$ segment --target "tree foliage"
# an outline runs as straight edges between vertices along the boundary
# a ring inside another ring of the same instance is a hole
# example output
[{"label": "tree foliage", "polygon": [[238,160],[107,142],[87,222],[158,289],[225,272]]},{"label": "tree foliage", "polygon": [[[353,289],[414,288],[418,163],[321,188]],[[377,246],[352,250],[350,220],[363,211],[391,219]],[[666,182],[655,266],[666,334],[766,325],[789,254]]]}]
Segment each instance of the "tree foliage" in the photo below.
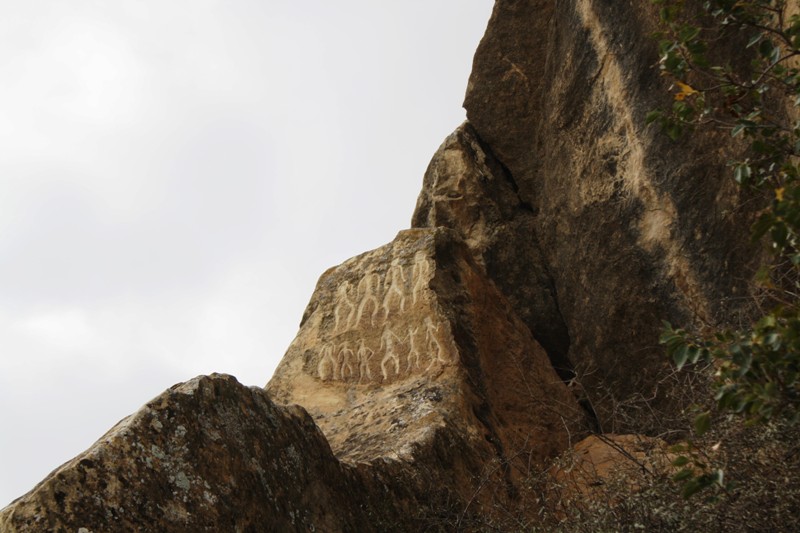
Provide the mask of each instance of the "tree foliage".
[{"label": "tree foliage", "polygon": [[[768,200],[753,227],[753,238],[765,244],[768,260],[756,278],[766,294],[758,318],[748,327],[699,333],[665,325],[661,340],[678,368],[706,362],[714,373],[714,404],[719,412],[744,419],[749,425],[781,420],[796,424],[800,415],[800,113],[800,2],[781,0],[713,0],[692,3],[679,0],[653,0],[659,7],[663,31],[658,34],[661,72],[672,81],[673,107],[649,113],[648,121],[658,124],[674,140],[691,129],[710,128],[728,131],[735,146],[741,146],[741,157],[730,162],[732,178],[741,186],[761,192]],[[674,465],[680,469],[674,479],[682,483],[684,497],[712,487],[725,491],[722,469],[715,469],[699,447],[688,441],[675,450],[680,454]],[[701,435],[711,427],[712,413],[706,410],[695,419],[695,433]]]}]

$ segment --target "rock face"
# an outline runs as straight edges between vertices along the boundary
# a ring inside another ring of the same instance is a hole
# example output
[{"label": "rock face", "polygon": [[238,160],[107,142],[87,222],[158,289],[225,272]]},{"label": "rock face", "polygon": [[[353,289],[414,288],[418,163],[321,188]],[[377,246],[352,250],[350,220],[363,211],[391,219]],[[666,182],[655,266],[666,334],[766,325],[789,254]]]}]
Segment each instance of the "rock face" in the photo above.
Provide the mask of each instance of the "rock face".
[{"label": "rock face", "polygon": [[[462,206],[477,202],[479,206],[449,218],[428,213],[452,209],[453,201],[440,197],[436,210],[429,207],[438,185],[428,178],[414,224],[425,225],[444,223],[471,237],[492,253],[503,255],[502,267],[487,259],[489,275],[503,291],[540,296],[512,302],[533,332],[538,332],[557,366],[574,369],[605,430],[648,429],[648,421],[619,418],[620,406],[640,398],[662,398],[666,388],[658,385],[666,362],[657,340],[661,319],[684,325],[697,321],[709,323],[730,318],[733,299],[742,295],[751,275],[754,250],[748,247],[749,213],[725,166],[731,141],[716,134],[696,134],[674,144],[644,122],[647,111],[670,104],[656,66],[658,58],[651,34],[655,29],[656,7],[647,2],[497,0],[486,34],[477,51],[465,101],[471,134],[484,149],[478,160],[495,161],[495,178],[478,183],[472,176],[469,187],[481,194],[480,200],[460,200]],[[483,210],[483,219],[494,219],[496,198],[510,197],[509,188],[519,197],[501,201],[506,210],[522,205],[530,214],[497,226],[515,236],[512,245],[504,245],[502,235],[474,224],[475,212]],[[440,158],[429,173],[449,164]],[[470,175],[483,176],[477,165]],[[451,163],[445,174],[457,172]]]},{"label": "rock face", "polygon": [[585,429],[584,412],[550,364],[546,354],[457,233],[443,228],[404,230],[390,244],[347,261],[323,274],[306,312],[299,332],[266,390],[244,387],[228,376],[202,377],[177,385],[117,425],[87,451],[56,470],[36,488],[0,512],[2,531],[218,531],[394,531],[480,529],[493,512],[517,513],[521,482],[536,468],[568,447],[570,438]]},{"label": "rock face", "polygon": [[412,220],[412,227],[447,227],[456,230],[465,240],[476,259],[508,298],[518,315],[546,350],[560,376],[566,381],[574,376],[568,359],[569,335],[559,308],[554,284],[535,232],[536,217],[530,205],[520,199],[516,186],[509,173],[480,140],[469,123],[464,123],[447,138],[435,154],[425,174],[423,185]]},{"label": "rock face", "polygon": [[513,495],[517,464],[537,464],[567,447],[569,432],[579,429],[582,413],[575,399],[555,373],[544,352],[498,290],[490,283],[469,249],[454,232],[439,228],[402,231],[391,244],[349,260],[323,274],[305,314],[300,330],[266,389],[278,403],[298,403],[308,410],[327,437],[335,454],[343,461],[368,464],[386,460],[401,461],[419,467],[447,442],[458,451],[441,473],[428,471],[420,475],[439,477],[434,484],[450,486],[467,501],[486,480],[474,475],[491,462],[504,463],[506,489]]},{"label": "rock face", "polygon": [[[681,324],[727,321],[735,307],[729,302],[747,287],[754,254],[747,237],[751,212],[724,170],[727,141],[700,133],[673,144],[645,125],[645,117],[666,90],[655,69],[654,8],[648,2],[583,0],[497,0],[489,27],[477,53],[465,103],[469,120],[445,140],[428,167],[410,229],[401,231],[393,242],[328,270],[321,277],[295,339],[265,391],[241,386],[231,377],[213,375],[177,385],[116,426],[87,451],[55,471],[29,493],[0,512],[2,531],[340,531],[503,530],[497,514],[529,525],[538,508],[520,497],[527,479],[593,428],[605,432],[656,428],[669,392],[662,379],[667,362],[657,342],[662,318]],[[620,463],[606,444],[637,458],[638,450],[628,436],[587,439],[575,449],[579,463],[601,478]],[[577,499],[591,494],[589,477],[564,473]]]},{"label": "rock face", "polygon": [[[605,434],[586,437],[566,452],[557,466],[553,468],[553,479],[560,485],[561,495],[560,505],[566,510],[570,507],[582,506],[599,501],[608,501],[609,496],[617,496],[637,490],[647,485],[647,476],[663,476],[674,474],[675,468],[671,467],[671,461],[675,459],[675,455],[668,452],[668,447],[665,442],[659,439],[638,435],[625,435]],[[624,485],[626,490],[614,493],[614,483]]]},{"label": "rock face", "polygon": [[0,513],[0,530],[5,532],[24,531],[308,531],[314,527],[322,531],[368,530],[372,527],[368,509],[360,506],[355,496],[365,497],[368,490],[355,471],[340,464],[309,416],[299,407],[277,407],[262,389],[243,387],[231,376],[215,375],[176,385],[115,426],[84,453],[58,468],[30,493],[15,501]]}]

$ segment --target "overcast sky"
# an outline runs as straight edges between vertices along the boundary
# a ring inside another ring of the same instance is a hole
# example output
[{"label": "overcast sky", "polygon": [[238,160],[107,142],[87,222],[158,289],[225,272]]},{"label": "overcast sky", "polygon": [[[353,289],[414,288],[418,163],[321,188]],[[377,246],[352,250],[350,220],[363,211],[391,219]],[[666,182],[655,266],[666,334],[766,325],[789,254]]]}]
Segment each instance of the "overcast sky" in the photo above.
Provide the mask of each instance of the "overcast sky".
[{"label": "overcast sky", "polygon": [[291,340],[319,275],[330,266],[385,243],[409,223],[425,167],[439,144],[465,118],[461,106],[473,55],[492,10],[492,0],[319,1],[263,0],[69,0],[4,1],[0,16],[0,428],[0,508],[25,492],[57,466],[84,450],[116,422],[171,385],[202,373],[228,372],[247,385],[265,385]]}]

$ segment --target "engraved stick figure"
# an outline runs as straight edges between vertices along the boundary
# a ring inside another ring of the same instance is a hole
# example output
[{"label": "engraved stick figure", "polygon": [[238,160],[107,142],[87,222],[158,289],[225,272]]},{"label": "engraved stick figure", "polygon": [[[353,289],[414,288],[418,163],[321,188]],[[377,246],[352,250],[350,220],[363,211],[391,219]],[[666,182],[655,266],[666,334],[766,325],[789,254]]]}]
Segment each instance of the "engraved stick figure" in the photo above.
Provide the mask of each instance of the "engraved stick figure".
[{"label": "engraved stick figure", "polygon": [[343,342],[339,351],[339,361],[341,364],[341,370],[340,375],[343,380],[348,377],[345,371],[349,372],[350,377],[354,377],[354,370],[351,362],[354,356],[353,350],[349,346],[348,342]]},{"label": "engraved stick figure", "polygon": [[427,284],[430,273],[430,265],[428,259],[423,251],[418,251],[415,255],[415,261],[412,272],[412,278],[414,282],[412,290],[413,299],[413,303],[416,304],[419,295],[427,288]]},{"label": "engraved stick figure", "polygon": [[359,342],[359,346],[356,354],[359,367],[359,384],[365,376],[368,381],[372,379],[369,365],[369,361],[374,354],[373,350],[366,346],[362,338]]},{"label": "engraved stick figure", "polygon": [[[418,327],[412,329],[409,325],[408,336],[408,341],[409,351],[407,357],[407,372],[410,372],[412,368],[412,365],[418,368],[420,367],[420,357],[421,355],[418,349],[415,345],[415,336],[418,331]],[[413,357],[413,363],[411,362]]]},{"label": "engraved stick figure", "polygon": [[370,303],[373,305],[373,309],[370,324],[374,326],[375,320],[379,310],[378,298],[376,295],[376,288],[380,288],[380,276],[376,273],[372,272],[367,274],[359,281],[358,288],[358,293],[362,295],[355,320],[355,326],[359,325],[364,311]]},{"label": "engraved stick figure", "polygon": [[386,326],[383,331],[380,341],[379,350],[385,347],[385,354],[381,362],[381,368],[384,381],[388,379],[388,373],[386,369],[386,362],[390,360],[393,361],[395,370],[395,375],[399,375],[400,366],[399,359],[394,348],[394,340],[401,342],[403,341]]},{"label": "engraved stick figure", "polygon": [[339,368],[336,360],[334,356],[334,346],[330,345],[326,345],[322,350],[320,360],[317,369],[318,375],[321,380],[326,380],[325,366],[329,366],[331,370],[333,380],[337,380]]},{"label": "engraved stick figure", "polygon": [[[339,330],[340,323],[344,317],[344,324],[341,330],[346,331],[350,325],[351,320],[356,309],[354,303],[350,300],[349,293],[351,286],[349,282],[345,281],[344,283],[340,284],[337,290],[336,300],[337,304],[334,310],[334,320],[335,318],[334,332],[340,331]],[[347,311],[346,315],[343,314]]]},{"label": "engraved stick figure", "polygon": [[388,318],[390,310],[390,305],[393,294],[399,298],[401,311],[404,311],[405,296],[405,285],[406,279],[403,267],[399,263],[399,261],[396,257],[392,262],[384,282],[384,289],[388,289],[383,300],[383,306],[385,313],[384,319]]},{"label": "engraved stick figure", "polygon": [[435,357],[432,357],[430,363],[426,369],[427,372],[436,362],[447,363],[448,361],[442,356],[443,349],[441,344],[437,338],[437,334],[441,325],[439,324],[434,327],[433,323],[430,317],[426,317],[424,323],[426,330],[426,345],[431,352],[434,352],[433,348],[435,347]]}]

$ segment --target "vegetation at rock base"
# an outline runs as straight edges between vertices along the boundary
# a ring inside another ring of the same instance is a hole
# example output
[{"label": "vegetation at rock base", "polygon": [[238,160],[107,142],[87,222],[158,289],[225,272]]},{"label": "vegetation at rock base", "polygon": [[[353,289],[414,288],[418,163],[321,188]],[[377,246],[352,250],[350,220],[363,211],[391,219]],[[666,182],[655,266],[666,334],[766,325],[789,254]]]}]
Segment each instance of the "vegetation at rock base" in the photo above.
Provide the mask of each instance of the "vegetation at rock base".
[{"label": "vegetation at rock base", "polygon": [[[725,435],[731,444],[718,451],[716,461],[734,467],[737,484],[747,490],[737,490],[733,496],[714,503],[697,499],[684,499],[667,474],[654,471],[643,474],[639,481],[640,490],[631,491],[631,478],[624,475],[598,480],[594,498],[572,500],[561,515],[544,512],[543,523],[525,531],[546,532],[591,533],[603,531],[628,532],[646,531],[693,532],[794,531],[797,525],[797,507],[800,502],[800,480],[792,474],[800,465],[800,455],[795,445],[799,436],[798,426],[777,425],[768,429],[743,426],[732,421],[724,421],[714,429],[717,435]],[[556,494],[563,489],[550,480],[548,494]]]},{"label": "vegetation at rock base", "polygon": [[[712,422],[726,416],[742,423],[770,429],[777,424],[795,426],[800,418],[800,158],[800,3],[781,0],[683,2],[679,0],[654,0],[659,5],[663,31],[659,35],[660,69],[672,81],[673,101],[671,109],[651,112],[647,119],[658,124],[674,140],[690,129],[709,128],[727,131],[741,149],[741,158],[730,162],[732,177],[739,185],[762,194],[766,203],[753,227],[753,238],[764,243],[766,261],[756,277],[759,291],[753,302],[756,318],[751,324],[734,329],[704,328],[694,332],[666,324],[661,340],[678,369],[704,364],[713,375],[713,401],[695,417],[694,435],[702,438],[712,427]],[[725,471],[713,455],[730,443],[724,440],[709,447],[690,440],[674,448],[679,454],[672,465],[679,468],[673,479],[681,483],[684,498],[703,491],[705,495],[736,497],[742,493],[726,480]],[[726,49],[739,49],[737,54],[726,54]]]}]

